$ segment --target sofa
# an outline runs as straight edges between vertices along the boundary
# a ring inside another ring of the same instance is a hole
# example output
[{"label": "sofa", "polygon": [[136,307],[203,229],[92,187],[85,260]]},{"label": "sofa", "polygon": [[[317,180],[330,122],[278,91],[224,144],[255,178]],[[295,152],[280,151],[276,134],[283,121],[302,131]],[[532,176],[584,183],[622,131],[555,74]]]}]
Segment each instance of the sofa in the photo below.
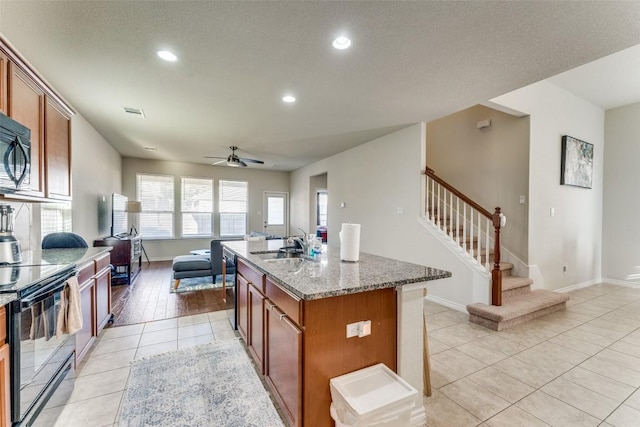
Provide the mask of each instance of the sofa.
[{"label": "sofa", "polygon": [[[218,275],[223,274],[223,248],[220,242],[234,240],[240,240],[243,238],[216,238],[211,240],[210,247],[208,255],[184,255],[178,256],[173,259],[173,267],[174,290],[178,288],[181,279],[199,277],[212,276],[214,283]],[[231,274],[235,273],[235,265],[229,260],[226,266],[226,274]]]}]

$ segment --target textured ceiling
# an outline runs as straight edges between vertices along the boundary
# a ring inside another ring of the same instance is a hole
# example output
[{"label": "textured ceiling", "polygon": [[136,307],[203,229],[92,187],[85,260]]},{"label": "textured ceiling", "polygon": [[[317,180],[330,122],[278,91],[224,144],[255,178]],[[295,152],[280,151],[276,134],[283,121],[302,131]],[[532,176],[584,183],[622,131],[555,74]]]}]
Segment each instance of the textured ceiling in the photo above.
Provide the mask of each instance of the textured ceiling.
[{"label": "textured ceiling", "polygon": [[[640,43],[640,2],[480,2],[353,2],[81,1],[0,1],[0,32],[123,156],[209,163],[203,156],[227,156],[229,144],[240,146],[240,156],[265,159],[267,169],[290,170],[345,150],[414,122],[433,120]],[[331,48],[332,38],[344,32],[353,39],[352,48],[341,52]],[[167,47],[179,56],[177,63],[166,63],[155,57],[155,51]],[[143,109],[147,118],[137,118],[123,113],[123,106]],[[283,104],[280,97],[291,92],[299,99],[295,104]],[[143,146],[157,146],[157,152],[144,151]]]}]

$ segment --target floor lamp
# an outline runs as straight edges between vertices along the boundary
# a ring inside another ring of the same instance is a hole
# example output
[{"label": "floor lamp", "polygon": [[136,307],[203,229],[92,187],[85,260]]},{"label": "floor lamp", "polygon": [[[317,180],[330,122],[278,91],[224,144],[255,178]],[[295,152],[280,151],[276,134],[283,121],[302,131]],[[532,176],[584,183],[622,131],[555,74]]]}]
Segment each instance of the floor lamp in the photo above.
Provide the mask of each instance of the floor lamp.
[{"label": "floor lamp", "polygon": [[[127,201],[127,211],[129,215],[130,219],[131,226],[129,234],[133,236],[139,235],[136,226],[137,221],[133,221],[138,219],[138,215],[141,211],[141,201]],[[141,248],[143,252],[148,263],[150,264],[150,261],[145,249],[141,240],[140,242]]]}]

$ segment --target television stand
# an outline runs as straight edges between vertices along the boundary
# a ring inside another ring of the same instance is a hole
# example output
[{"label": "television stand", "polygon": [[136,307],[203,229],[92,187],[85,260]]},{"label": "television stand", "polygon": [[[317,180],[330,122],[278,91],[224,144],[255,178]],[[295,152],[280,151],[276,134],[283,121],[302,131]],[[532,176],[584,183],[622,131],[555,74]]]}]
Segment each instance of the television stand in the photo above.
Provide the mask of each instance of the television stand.
[{"label": "television stand", "polygon": [[135,236],[110,237],[94,240],[93,247],[100,247],[109,246],[113,247],[111,252],[112,276],[111,281],[112,285],[127,284],[131,285],[141,270],[142,264],[142,239],[140,235]]}]

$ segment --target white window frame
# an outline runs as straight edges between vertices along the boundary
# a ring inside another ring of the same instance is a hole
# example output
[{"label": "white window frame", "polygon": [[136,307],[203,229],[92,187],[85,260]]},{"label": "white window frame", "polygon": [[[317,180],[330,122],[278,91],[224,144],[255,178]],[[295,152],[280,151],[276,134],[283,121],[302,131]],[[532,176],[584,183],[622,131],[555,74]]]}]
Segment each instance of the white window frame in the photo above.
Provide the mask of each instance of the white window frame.
[{"label": "white window frame", "polygon": [[[214,179],[206,177],[183,177],[181,179],[180,208],[181,206],[180,227],[180,234],[181,238],[195,238],[212,237],[214,234],[214,226],[213,222],[214,216]],[[187,180],[200,181],[207,181],[210,188],[210,203],[211,205],[210,210],[189,210],[185,208],[185,193],[186,195],[185,187],[187,184]],[[203,233],[185,234],[185,218],[192,214],[209,214],[209,221],[210,233]]]},{"label": "white window frame", "polygon": [[[248,224],[249,200],[249,181],[225,179],[219,179],[218,187],[219,191],[218,196],[218,215],[220,236],[227,236],[229,237],[242,236],[247,234]],[[225,206],[227,202],[234,202],[227,200],[223,200],[224,193],[223,188],[226,182],[233,183],[244,183],[246,190],[246,197],[244,201],[244,211],[227,210]],[[222,232],[225,231],[225,227],[223,223],[223,214],[234,215],[244,215],[244,230],[240,233],[226,234]]]},{"label": "white window frame", "polygon": [[[137,200],[141,201],[142,211],[139,215],[139,226],[138,230],[144,239],[149,240],[164,240],[175,239],[175,219],[176,215],[175,210],[176,203],[175,184],[175,176],[163,174],[136,173],[136,188]],[[141,181],[145,177],[161,177],[171,181],[171,195],[169,199],[160,203],[161,206],[166,206],[166,209],[153,209],[153,203],[145,203],[145,199],[149,197],[149,189],[141,189]],[[161,236],[150,234],[144,230],[145,216],[150,214],[163,215],[171,214],[170,228],[168,236]]]}]

